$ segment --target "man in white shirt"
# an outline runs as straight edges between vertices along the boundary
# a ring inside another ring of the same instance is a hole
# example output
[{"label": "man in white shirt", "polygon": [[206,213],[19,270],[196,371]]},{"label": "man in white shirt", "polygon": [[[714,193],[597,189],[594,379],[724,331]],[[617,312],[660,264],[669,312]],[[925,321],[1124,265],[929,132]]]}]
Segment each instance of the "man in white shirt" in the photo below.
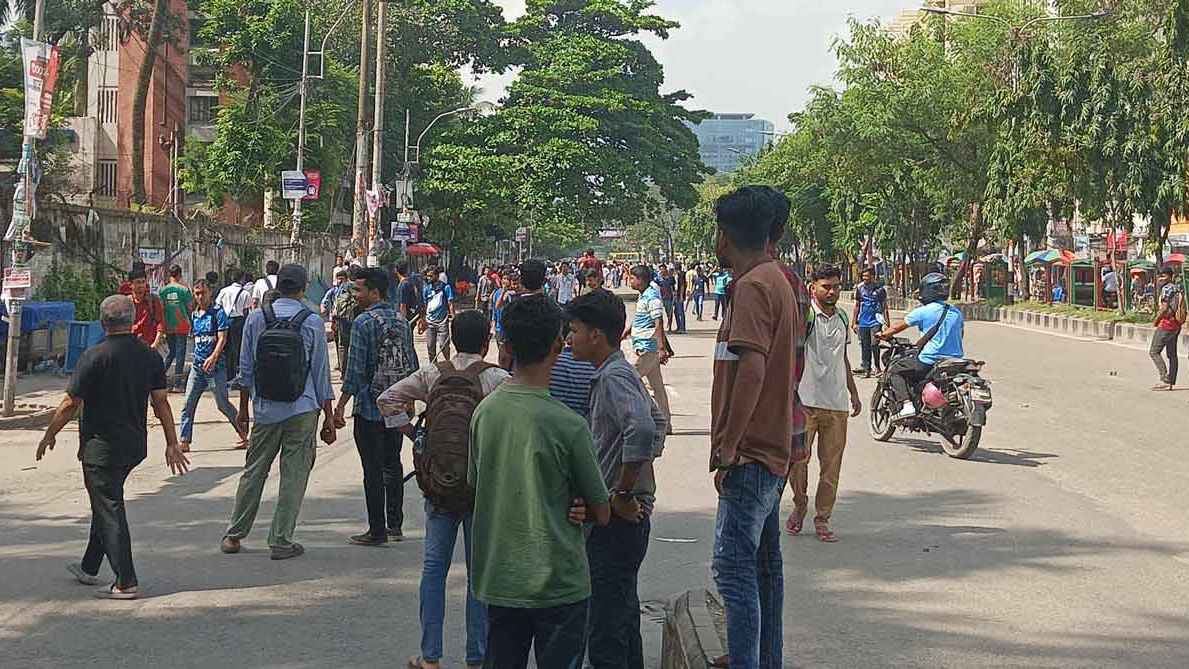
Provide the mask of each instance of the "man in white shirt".
[{"label": "man in white shirt", "polygon": [[277,284],[277,273],[279,270],[279,263],[275,260],[269,260],[266,264],[266,276],[257,280],[252,290],[252,308],[258,308],[262,306],[265,294],[270,291],[276,290]]},{"label": "man in white shirt", "polygon": [[[820,541],[832,543],[838,540],[828,526],[836,499],[843,453],[846,444],[848,417],[859,416],[861,405],[847,353],[851,332],[844,311],[835,308],[840,295],[841,273],[837,267],[824,266],[814,272],[811,286],[812,304],[812,319],[808,321],[805,352],[806,360],[804,373],[797,392],[806,412],[806,453],[811,452],[816,439],[820,471],[815,500],[815,532]],[[808,509],[808,459],[792,464],[789,477],[794,493],[795,507],[786,524],[786,530],[791,534],[799,534]]]},{"label": "man in white shirt", "polygon": [[218,294],[215,302],[228,318],[228,333],[224,356],[227,363],[227,377],[230,389],[239,388],[238,381],[239,362],[245,318],[251,306],[252,296],[252,287],[244,282],[244,271],[237,269],[228,271],[228,284]]},{"label": "man in white shirt", "polygon": [[578,283],[577,278],[573,275],[571,267],[569,262],[562,262],[560,272],[553,277],[551,281],[554,295],[556,300],[560,305],[564,305],[571,301],[574,297],[576,292]]}]

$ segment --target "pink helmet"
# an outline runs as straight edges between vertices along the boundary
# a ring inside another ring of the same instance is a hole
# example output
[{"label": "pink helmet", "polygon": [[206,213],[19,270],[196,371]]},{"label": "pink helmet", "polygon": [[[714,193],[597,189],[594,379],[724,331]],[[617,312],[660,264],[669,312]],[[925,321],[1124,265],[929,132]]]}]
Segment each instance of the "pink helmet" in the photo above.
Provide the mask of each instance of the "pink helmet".
[{"label": "pink helmet", "polygon": [[922,389],[922,400],[925,405],[933,409],[939,409],[945,406],[948,402],[943,392],[934,384],[930,382]]}]

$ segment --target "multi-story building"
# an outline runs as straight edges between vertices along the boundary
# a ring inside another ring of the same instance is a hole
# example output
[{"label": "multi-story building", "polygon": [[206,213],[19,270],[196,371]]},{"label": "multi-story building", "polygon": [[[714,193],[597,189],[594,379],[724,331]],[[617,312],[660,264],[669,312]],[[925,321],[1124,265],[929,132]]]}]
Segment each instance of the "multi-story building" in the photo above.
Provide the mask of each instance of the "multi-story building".
[{"label": "multi-story building", "polygon": [[703,163],[721,173],[733,172],[745,157],[757,155],[770,142],[774,132],[774,124],[768,121],[755,118],[755,114],[716,114],[696,125],[690,126],[699,141],[699,152]]},{"label": "multi-story building", "polygon": [[[888,32],[898,37],[905,37],[909,35],[913,27],[919,24],[928,15],[921,6],[904,9],[888,22],[885,27]],[[958,12],[971,13],[977,13],[980,5],[985,5],[988,0],[926,0],[922,5]]]}]

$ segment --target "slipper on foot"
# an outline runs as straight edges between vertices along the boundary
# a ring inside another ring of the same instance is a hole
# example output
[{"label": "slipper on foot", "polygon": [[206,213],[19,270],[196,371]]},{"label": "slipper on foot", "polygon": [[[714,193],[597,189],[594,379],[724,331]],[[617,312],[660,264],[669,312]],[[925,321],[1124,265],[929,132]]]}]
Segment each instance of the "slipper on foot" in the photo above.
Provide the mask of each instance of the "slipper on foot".
[{"label": "slipper on foot", "polygon": [[134,586],[127,589],[117,589],[114,583],[110,586],[99,590],[95,593],[95,597],[100,599],[117,600],[134,600],[140,598],[140,592],[138,588]]},{"label": "slipper on foot", "polygon": [[89,574],[84,571],[80,563],[71,563],[66,565],[66,569],[80,584],[92,586],[98,585],[102,582],[98,575]]}]

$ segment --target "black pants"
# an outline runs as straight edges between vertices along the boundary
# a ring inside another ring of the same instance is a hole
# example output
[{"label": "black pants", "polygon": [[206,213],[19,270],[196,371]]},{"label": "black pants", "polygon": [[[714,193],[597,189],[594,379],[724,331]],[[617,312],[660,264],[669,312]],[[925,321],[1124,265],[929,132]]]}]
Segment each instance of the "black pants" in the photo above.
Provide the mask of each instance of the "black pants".
[{"label": "black pants", "polygon": [[342,373],[346,373],[351,330],[353,323],[348,320],[335,318],[336,330],[336,342],[338,370]]},{"label": "black pants", "polygon": [[365,499],[370,535],[377,537],[386,536],[386,529],[401,530],[403,523],[403,468],[400,457],[403,436],[398,430],[386,428],[383,422],[375,422],[354,416],[353,436],[362,462]]},{"label": "black pants", "polygon": [[537,609],[506,608],[492,605],[488,607],[488,645],[484,665],[484,669],[526,669],[530,647],[535,649],[536,666],[541,669],[581,669],[586,647],[586,630],[590,600],[584,600],[573,604]]},{"label": "black pants", "polygon": [[[1157,329],[1154,333],[1150,348],[1150,356],[1157,369],[1163,384],[1176,385],[1179,365],[1177,349],[1180,333]],[[1167,367],[1161,355],[1167,356],[1168,360]]]},{"label": "black pants", "polygon": [[232,388],[239,388],[238,380],[237,380],[245,317],[238,317],[229,319],[228,326],[227,342],[225,348],[224,355],[227,365],[227,378]]},{"label": "black pants", "polygon": [[650,521],[647,517],[640,524],[633,524],[613,516],[607,527],[594,527],[587,541],[587,550],[590,567],[592,592],[590,612],[589,653],[590,664],[596,669],[644,669],[641,634],[640,606],[637,586],[639,570],[646,554],[650,530]]},{"label": "black pants", "polygon": [[89,541],[81,563],[83,571],[92,575],[97,575],[105,555],[116,577],[116,585],[121,589],[138,585],[132,558],[131,539],[125,510],[124,491],[125,480],[136,465],[120,465],[102,466],[91,464],[83,464],[84,482],[89,495],[92,511]]},{"label": "black pants", "polygon": [[882,329],[878,326],[872,327],[859,327],[859,333],[862,355],[862,370],[869,371],[873,369],[878,370],[882,367],[876,346],[876,334]]},{"label": "black pants", "polygon": [[921,361],[914,356],[906,356],[890,363],[888,369],[891,387],[898,401],[902,403],[911,400],[911,387],[925,378],[931,370],[932,366]]}]

